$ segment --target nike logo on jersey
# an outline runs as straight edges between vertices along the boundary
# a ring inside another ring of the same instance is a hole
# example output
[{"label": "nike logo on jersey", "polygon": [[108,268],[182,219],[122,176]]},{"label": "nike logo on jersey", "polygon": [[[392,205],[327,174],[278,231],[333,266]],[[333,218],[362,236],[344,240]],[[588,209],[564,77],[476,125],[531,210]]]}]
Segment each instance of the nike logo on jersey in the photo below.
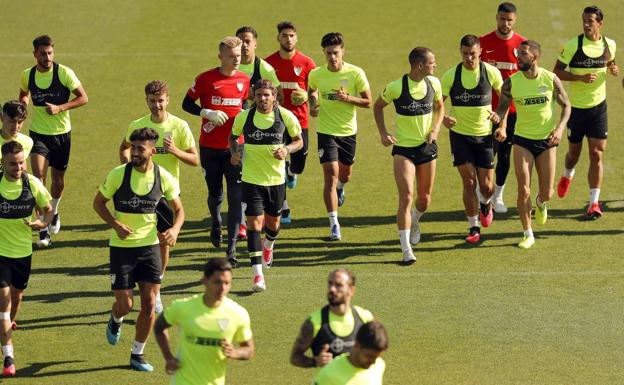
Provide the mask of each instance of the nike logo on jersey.
[{"label": "nike logo on jersey", "polygon": [[494,52],[494,50],[486,50],[486,54],[488,54]]},{"label": "nike logo on jersey", "polygon": [[213,85],[214,90],[217,90],[223,87],[221,85],[219,86],[215,85],[214,87]]}]

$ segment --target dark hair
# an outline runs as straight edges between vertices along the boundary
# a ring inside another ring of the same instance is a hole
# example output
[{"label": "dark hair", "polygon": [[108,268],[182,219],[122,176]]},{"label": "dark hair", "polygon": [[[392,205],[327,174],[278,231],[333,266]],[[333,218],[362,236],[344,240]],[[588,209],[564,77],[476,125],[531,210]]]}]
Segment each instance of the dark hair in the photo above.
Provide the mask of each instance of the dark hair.
[{"label": "dark hair", "polygon": [[255,29],[253,27],[249,26],[242,26],[236,31],[235,35],[238,36],[239,34],[246,33],[252,33],[254,39],[257,39],[257,33]]},{"label": "dark hair", "polygon": [[586,14],[595,14],[598,21],[602,21],[604,17],[603,11],[598,7],[594,5],[593,6],[589,6],[585,8],[584,7],[583,13]]},{"label": "dark hair", "polygon": [[50,36],[48,35],[42,35],[35,38],[32,43],[35,50],[36,50],[41,46],[54,46],[54,42]]},{"label": "dark hair", "polygon": [[502,2],[498,7],[497,12],[510,13],[515,13],[517,12],[517,8],[516,7],[513,3],[509,2]]},{"label": "dark hair", "polygon": [[343,273],[347,275],[348,279],[349,286],[355,286],[356,280],[354,273],[350,270],[345,268],[340,268],[333,270],[330,274],[330,276],[339,273]]},{"label": "dark hair", "polygon": [[2,108],[2,116],[6,115],[8,118],[18,120],[25,120],[27,116],[27,109],[25,105],[21,102],[17,100],[10,100],[5,103]]},{"label": "dark hair", "polygon": [[169,90],[168,91],[168,86],[166,82],[158,80],[156,80],[149,82],[145,87],[145,92],[146,96],[151,94],[153,95],[157,95],[168,94]]},{"label": "dark hair", "polygon": [[283,21],[277,24],[277,28],[278,34],[282,32],[283,30],[287,29],[291,29],[296,32],[296,28],[294,24],[292,22],[288,21]]},{"label": "dark hair", "polygon": [[418,64],[422,64],[426,63],[427,59],[427,54],[432,53],[431,49],[424,47],[415,47],[410,53],[408,57],[409,62],[412,68],[416,66]]},{"label": "dark hair", "polygon": [[221,272],[232,271],[232,266],[229,261],[225,258],[210,258],[204,266],[204,276],[208,278],[215,272]]},{"label": "dark hair", "polygon": [[379,352],[387,350],[389,342],[387,333],[385,327],[378,321],[373,320],[362,325],[358,331],[356,336],[356,340],[361,348],[366,348],[378,351]]},{"label": "dark hair", "polygon": [[344,42],[343,35],[339,32],[332,32],[325,34],[322,38],[321,43],[321,47],[324,48],[331,46],[338,45],[341,47],[344,47]]},{"label": "dark hair", "polygon": [[526,40],[522,42],[521,41],[520,45],[528,46],[532,53],[536,55],[537,56],[541,56],[541,48],[540,44],[532,40]]},{"label": "dark hair", "polygon": [[260,89],[270,89],[275,96],[277,95],[277,89],[270,80],[266,79],[259,79],[253,86],[253,95],[255,95],[255,92]]},{"label": "dark hair", "polygon": [[5,143],[1,146],[1,153],[3,157],[10,154],[17,154],[24,151],[24,150],[23,146],[18,142],[13,140]]},{"label": "dark hair", "polygon": [[132,132],[130,136],[130,142],[137,141],[152,141],[154,142],[158,140],[159,136],[157,132],[151,128],[146,127],[137,129]]},{"label": "dark hair", "polygon": [[479,38],[475,35],[469,34],[463,36],[460,42],[460,46],[465,47],[471,47],[476,46],[474,45],[480,46],[480,42]]}]

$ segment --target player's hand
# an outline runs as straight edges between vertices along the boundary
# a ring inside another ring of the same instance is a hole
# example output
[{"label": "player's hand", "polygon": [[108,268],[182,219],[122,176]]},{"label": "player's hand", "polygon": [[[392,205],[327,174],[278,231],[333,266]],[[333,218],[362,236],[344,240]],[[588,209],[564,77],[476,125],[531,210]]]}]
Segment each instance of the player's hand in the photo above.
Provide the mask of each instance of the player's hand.
[{"label": "player's hand", "polygon": [[45,228],[49,225],[47,225],[40,219],[37,219],[33,221],[29,221],[26,219],[24,219],[24,223],[32,229],[35,230],[40,230]]},{"label": "player's hand", "polygon": [[498,141],[499,142],[504,142],[507,138],[506,132],[506,128],[504,127],[500,127],[496,129],[494,133],[494,139]]},{"label": "player's hand", "polygon": [[218,110],[202,109],[200,112],[200,116],[208,120],[214,124],[216,126],[220,126],[224,124],[228,119],[228,115],[225,112]]},{"label": "player's hand", "polygon": [[169,246],[172,247],[176,245],[178,234],[179,236],[179,230],[173,227],[168,229],[163,233],[162,234],[164,239],[164,243]]},{"label": "player's hand", "polygon": [[316,103],[318,104],[316,104],[310,108],[310,116],[314,117],[318,117],[320,110],[320,104]]},{"label": "player's hand", "polygon": [[292,105],[299,106],[305,104],[308,100],[308,95],[306,91],[299,87],[297,83],[297,88],[292,92],[290,97]]},{"label": "player's hand", "polygon": [[491,111],[488,118],[493,124],[499,124],[501,120],[499,115],[494,111]]},{"label": "player's hand", "polygon": [[396,144],[398,140],[392,135],[390,133],[386,132],[380,136],[381,143],[385,146],[388,147],[388,146]]},{"label": "player's hand", "polygon": [[46,102],[46,108],[45,106],[46,112],[50,115],[55,115],[61,112],[62,112],[62,110],[60,106],[56,105]]},{"label": "player's hand", "polygon": [[175,154],[177,151],[178,150],[172,138],[170,137],[165,137],[163,141],[164,149],[168,152],[175,155]]},{"label": "player's hand", "polygon": [[563,129],[561,128],[557,128],[551,132],[547,139],[548,139],[548,145],[551,147],[555,146],[559,144],[562,136]]},{"label": "player's hand", "polygon": [[449,129],[455,126],[457,122],[457,121],[454,117],[448,116],[444,116],[443,121],[444,126]]},{"label": "player's hand", "polygon": [[236,352],[234,346],[229,342],[225,340],[224,339],[221,343],[222,351],[226,358],[236,358],[235,355]]},{"label": "player's hand", "polygon": [[116,221],[113,226],[113,228],[116,232],[119,238],[122,240],[126,239],[127,237],[133,233],[133,229],[128,226],[118,221]]},{"label": "player's hand", "polygon": [[337,90],[336,89],[332,90],[335,92],[335,96],[336,100],[342,101],[344,102],[348,102],[348,100],[349,94],[343,89],[345,88],[341,86],[341,88]]},{"label": "player's hand", "polygon": [[426,141],[426,142],[430,144],[436,142],[439,132],[439,130],[431,130],[428,135]]},{"label": "player's hand", "polygon": [[170,375],[174,374],[176,370],[180,368],[180,363],[177,358],[173,357],[170,357],[172,358],[166,360],[166,363],[165,370],[168,375]]},{"label": "player's hand", "polygon": [[324,344],[319,354],[319,355],[314,357],[316,364],[317,367],[321,367],[326,365],[330,362],[331,362],[333,357],[331,352],[329,352],[329,344]]},{"label": "player's hand", "polygon": [[588,83],[593,83],[597,78],[597,74],[595,73],[587,73],[589,74],[579,75],[581,76],[580,80],[583,82]]},{"label": "player's hand", "polygon": [[610,73],[614,76],[618,76],[619,72],[619,68],[617,64],[614,62],[610,62],[609,66],[608,67]]},{"label": "player's hand", "polygon": [[283,160],[287,157],[289,153],[288,149],[284,146],[281,146],[277,148],[273,153],[274,158],[279,160]]},{"label": "player's hand", "polygon": [[233,165],[239,165],[241,161],[241,154],[238,152],[231,154],[230,163]]}]

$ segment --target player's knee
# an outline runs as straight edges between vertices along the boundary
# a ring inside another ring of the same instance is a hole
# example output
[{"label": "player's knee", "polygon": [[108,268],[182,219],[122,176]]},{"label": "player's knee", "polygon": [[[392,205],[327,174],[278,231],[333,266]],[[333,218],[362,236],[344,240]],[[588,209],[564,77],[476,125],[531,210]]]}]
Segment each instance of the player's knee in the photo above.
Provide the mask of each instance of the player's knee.
[{"label": "player's knee", "polygon": [[416,204],[417,207],[421,212],[425,210],[430,206],[431,202],[431,194],[424,194],[419,196],[418,196]]},{"label": "player's knee", "polygon": [[0,299],[0,315],[5,312],[9,312],[9,311],[11,307],[11,301],[10,297],[5,297]]},{"label": "player's knee", "polygon": [[595,163],[601,162],[603,157],[603,153],[602,149],[598,148],[591,148],[589,152],[589,156],[590,162]]},{"label": "player's knee", "polygon": [[401,196],[399,200],[399,205],[403,208],[410,208],[413,203],[413,198],[412,194],[406,194],[402,196]]},{"label": "player's knee", "polygon": [[493,186],[481,185],[479,185],[479,188],[482,196],[487,197],[493,196],[494,190]]},{"label": "player's knee", "polygon": [[155,296],[150,296],[147,298],[142,298],[141,301],[141,306],[140,313],[141,311],[144,315],[148,316],[154,312],[155,306]]},{"label": "player's knee", "polygon": [[518,188],[518,199],[523,200],[531,199],[530,198],[530,187],[528,186],[519,185]]}]

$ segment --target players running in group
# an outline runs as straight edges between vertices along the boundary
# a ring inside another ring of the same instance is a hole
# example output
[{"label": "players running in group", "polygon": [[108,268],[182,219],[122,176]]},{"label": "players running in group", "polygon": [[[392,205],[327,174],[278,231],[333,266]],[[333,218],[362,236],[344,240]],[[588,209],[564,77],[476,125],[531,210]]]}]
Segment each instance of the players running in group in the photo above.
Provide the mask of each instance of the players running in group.
[{"label": "players running in group", "polygon": [[[446,127],[450,129],[450,141],[453,165],[457,168],[463,182],[463,201],[469,225],[469,232],[465,239],[470,243],[480,242],[481,226],[488,227],[493,219],[491,200],[493,193],[493,170],[494,166],[493,139],[490,120],[495,123],[499,122],[497,115],[491,111],[492,92],[499,94],[503,82],[499,69],[480,60],[481,50],[479,38],[474,35],[464,35],[460,42],[461,63],[447,71],[442,77],[442,91],[445,100],[449,98],[452,106],[449,115],[445,116],[443,122]],[[496,137],[500,140],[505,139],[497,133]],[[475,191],[478,185],[479,192]]]},{"label": "players running in group", "polygon": [[[327,64],[313,70],[309,76],[309,84],[310,115],[318,118],[317,130],[318,140],[318,152],[324,175],[323,197],[330,223],[329,241],[341,240],[341,230],[338,218],[337,208],[343,205],[345,198],[345,184],[350,180],[356,153],[356,134],[357,130],[356,107],[370,108],[372,103],[370,87],[364,71],[360,68],[344,61],[343,57],[345,52],[343,35],[338,32],[332,32],[322,36],[321,45]],[[318,90],[318,96],[314,93]]]},{"label": "players running in group", "polygon": [[[134,302],[134,288],[138,282],[140,298],[140,310],[137,317],[135,337],[131,352],[130,363],[131,368],[140,371],[152,371],[153,367],[145,360],[143,355],[145,344],[153,325],[156,296],[160,288],[162,269],[162,261],[160,253],[156,208],[163,196],[173,211],[173,222],[169,228],[161,228],[162,240],[170,246],[174,246],[184,220],[184,211],[179,196],[179,187],[175,178],[164,168],[154,163],[152,158],[156,151],[156,146],[159,136],[155,130],[145,127],[134,131],[129,137],[131,158],[129,163],[114,168],[107,176],[94,199],[93,206],[99,217],[112,228],[110,239],[110,266],[111,286],[115,299],[106,331],[108,342],[112,345],[116,345],[120,338],[123,318],[132,310]],[[114,216],[105,204],[111,199],[114,204]]]},{"label": "players running in group", "polygon": [[[50,191],[52,198],[51,204],[54,212],[54,217],[49,227],[41,230],[37,244],[41,247],[48,247],[51,243],[51,235],[57,234],[60,230],[61,224],[58,207],[64,188],[65,175],[70,157],[71,139],[71,124],[69,110],[82,106],[88,102],[88,97],[80,81],[71,69],[54,61],[54,42],[50,36],[42,35],[33,40],[33,54],[36,60],[36,65],[23,71],[20,84],[19,100],[27,105],[31,98],[33,104],[32,119],[29,135],[34,142],[30,158],[31,162],[32,174],[42,180],[45,186],[48,167],[52,168],[50,174],[51,180]],[[76,96],[70,100],[71,94]]]},{"label": "players running in group", "polygon": [[[436,68],[435,56],[430,49],[423,47],[415,47],[409,55],[410,72],[388,84],[374,105],[374,114],[381,142],[385,146],[394,145],[392,150],[394,174],[399,196],[399,205],[397,213],[397,222],[404,263],[409,264],[417,261],[411,246],[418,244],[421,236],[419,222],[424,213],[430,205],[435,173],[438,149],[436,141],[444,115],[444,106],[440,81],[433,74]],[[383,110],[391,101],[394,105],[396,113],[396,136],[389,133],[385,125]],[[416,198],[415,207],[412,211],[414,178],[416,181]]]},{"label": "players running in group", "polygon": [[603,156],[607,143],[608,125],[606,95],[606,84],[607,72],[614,76],[619,75],[619,69],[615,62],[616,42],[601,34],[604,16],[602,10],[594,5],[584,9],[582,15],[583,33],[567,42],[556,62],[554,72],[561,80],[570,82],[569,94],[572,110],[568,126],[568,140],[569,146],[565,158],[564,170],[557,187],[558,195],[563,198],[567,195],[581,153],[583,138],[587,137],[589,160],[588,176],[589,196],[587,215],[594,220],[603,214],[599,199],[603,176]]},{"label": "players running in group", "polygon": [[[301,128],[297,119],[290,111],[277,104],[277,88],[268,79],[259,79],[254,86],[253,91],[255,105],[251,109],[242,111],[235,118],[230,139],[230,150],[233,164],[242,163],[243,168],[242,181],[242,201],[246,203],[247,233],[247,243],[253,276],[252,291],[266,291],[266,285],[262,268],[270,268],[273,260],[273,247],[280,228],[280,217],[283,205],[285,186],[285,160],[288,155],[300,150],[303,145],[301,137]],[[292,139],[291,144],[284,145],[286,131]],[[266,234],[265,240],[260,240],[263,224]],[[238,146],[241,136],[244,140],[244,147]]]},{"label": "players running in group", "polygon": [[[525,40],[518,49],[518,63],[520,71],[505,80],[497,112],[498,116],[502,119],[506,113],[512,100],[516,101],[517,117],[513,148],[513,156],[518,188],[517,207],[524,232],[523,237],[518,246],[524,249],[530,248],[535,242],[531,224],[531,180],[533,165],[538,175],[538,193],[536,199],[535,219],[540,226],[547,222],[547,208],[546,203],[552,198],[556,158],[556,148],[559,143],[565,126],[570,116],[570,104],[566,93],[558,77],[553,73],[538,66],[538,61],[541,55],[541,46],[534,41]],[[562,108],[560,121],[556,125],[552,105],[555,100]]]}]

